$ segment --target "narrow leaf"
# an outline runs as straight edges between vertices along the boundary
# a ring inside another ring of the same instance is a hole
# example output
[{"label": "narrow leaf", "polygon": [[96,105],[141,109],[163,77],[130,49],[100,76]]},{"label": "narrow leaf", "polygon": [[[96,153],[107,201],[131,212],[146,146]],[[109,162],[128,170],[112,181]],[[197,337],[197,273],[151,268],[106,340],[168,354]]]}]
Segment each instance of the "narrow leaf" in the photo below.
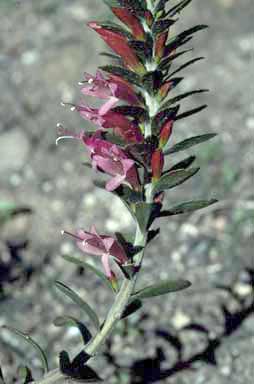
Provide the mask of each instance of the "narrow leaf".
[{"label": "narrow leaf", "polygon": [[167,13],[170,17],[172,17],[178,13],[179,13],[193,0],[183,0],[181,1],[176,5],[170,9]]},{"label": "narrow leaf", "polygon": [[134,72],[120,66],[106,65],[105,66],[101,66],[100,69],[108,73],[118,76],[120,76],[125,80],[131,83],[132,84],[139,86],[141,85],[141,80],[139,76]]},{"label": "narrow leaf", "polygon": [[175,120],[179,120],[190,116],[194,114],[198,113],[207,108],[207,105],[202,105],[202,106],[192,109],[178,115],[177,115]]},{"label": "narrow leaf", "polygon": [[124,311],[121,318],[122,319],[126,318],[138,311],[142,306],[142,302],[140,300],[136,299],[136,300],[131,301],[127,306]]},{"label": "narrow leaf", "polygon": [[5,325],[1,328],[6,329],[11,332],[18,336],[31,345],[37,352],[39,356],[43,366],[45,373],[48,372],[49,369],[46,355],[45,353],[38,343],[33,340],[27,333],[24,333],[20,331],[15,328],[8,326]]},{"label": "narrow leaf", "polygon": [[89,269],[90,270],[97,275],[102,282],[103,283],[109,288],[111,289],[111,285],[107,278],[106,277],[103,272],[102,272],[98,269],[92,265],[79,259],[78,258],[67,255],[62,255],[63,259],[85,269]]},{"label": "narrow leaf", "polygon": [[75,318],[71,316],[58,316],[54,321],[54,325],[57,327],[77,327],[82,337],[84,344],[86,344],[91,340],[92,336],[90,332],[86,326]]},{"label": "narrow leaf", "polygon": [[164,217],[181,214],[186,213],[190,213],[197,210],[205,208],[209,206],[218,202],[218,200],[214,199],[212,199],[207,201],[205,200],[191,201],[182,203],[171,208],[169,210],[161,211],[160,216],[160,217]]},{"label": "narrow leaf", "polygon": [[167,294],[172,292],[176,292],[187,288],[191,286],[191,284],[189,281],[180,279],[175,281],[169,280],[163,280],[158,284],[151,285],[147,287],[142,289],[134,294],[133,296],[138,299],[144,299],[148,298],[162,295]]},{"label": "narrow leaf", "polygon": [[175,19],[160,19],[160,20],[154,23],[152,29],[153,34],[157,35],[167,30],[168,30],[169,27],[173,25],[176,21]]},{"label": "narrow leaf", "polygon": [[187,170],[182,169],[170,172],[170,173],[163,175],[160,179],[155,185],[153,191],[155,194],[175,187],[183,183],[193,176],[198,172],[200,168],[198,167],[196,168],[191,168]]},{"label": "narrow leaf", "polygon": [[67,286],[61,282],[56,280],[55,284],[58,289],[68,297],[84,311],[88,316],[94,325],[97,329],[100,329],[100,323],[96,313],[94,311],[80,296]]},{"label": "narrow leaf", "polygon": [[164,151],[164,155],[166,155],[182,151],[190,148],[196,145],[200,144],[209,140],[217,136],[217,133],[209,133],[211,134],[207,134],[195,136],[184,140],[184,141],[178,143],[172,147]]},{"label": "narrow leaf", "polygon": [[192,59],[185,63],[179,67],[174,71],[167,76],[168,79],[173,76],[177,73],[193,64],[197,62],[205,59],[205,57],[198,57],[193,59]]},{"label": "narrow leaf", "polygon": [[3,373],[0,365],[0,384],[5,384]]},{"label": "narrow leaf", "polygon": [[170,107],[171,105],[179,102],[179,101],[184,99],[190,96],[207,92],[209,92],[209,90],[207,89],[199,89],[201,90],[196,90],[187,92],[174,97],[165,102],[162,107],[163,109],[166,108]]},{"label": "narrow leaf", "polygon": [[144,232],[149,228],[153,221],[155,217],[159,216],[160,207],[161,208],[159,204],[153,203],[139,203],[135,205],[135,211],[136,219],[139,225],[141,232]]},{"label": "narrow leaf", "polygon": [[31,370],[26,366],[20,366],[18,369],[18,375],[20,379],[22,384],[27,384],[34,381],[33,380],[33,379]]},{"label": "narrow leaf", "polygon": [[164,173],[168,173],[175,170],[183,169],[187,169],[196,159],[196,157],[194,156],[190,156],[188,157],[174,165],[174,166]]}]

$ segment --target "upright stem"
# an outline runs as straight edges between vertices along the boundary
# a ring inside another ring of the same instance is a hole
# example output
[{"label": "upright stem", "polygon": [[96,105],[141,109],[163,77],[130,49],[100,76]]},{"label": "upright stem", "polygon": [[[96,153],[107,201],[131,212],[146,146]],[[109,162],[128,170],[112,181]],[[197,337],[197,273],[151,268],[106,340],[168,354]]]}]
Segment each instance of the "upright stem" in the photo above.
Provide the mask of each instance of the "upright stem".
[{"label": "upright stem", "polygon": [[[133,279],[125,279],[122,284],[122,285],[113,305],[110,310],[104,324],[102,328],[96,335],[93,340],[89,343],[85,349],[84,349],[86,353],[92,357],[96,355],[107,338],[111,333],[117,323],[120,319],[129,301],[134,289],[138,274],[138,271]],[[40,384],[45,384],[62,383],[66,382],[70,379],[65,375],[58,369],[55,369],[42,378],[33,383]],[[135,244],[136,245],[144,246],[146,241],[146,234],[141,233],[137,225]],[[137,256],[136,260],[138,265],[142,265],[141,264],[144,254],[144,249],[141,250]]]}]

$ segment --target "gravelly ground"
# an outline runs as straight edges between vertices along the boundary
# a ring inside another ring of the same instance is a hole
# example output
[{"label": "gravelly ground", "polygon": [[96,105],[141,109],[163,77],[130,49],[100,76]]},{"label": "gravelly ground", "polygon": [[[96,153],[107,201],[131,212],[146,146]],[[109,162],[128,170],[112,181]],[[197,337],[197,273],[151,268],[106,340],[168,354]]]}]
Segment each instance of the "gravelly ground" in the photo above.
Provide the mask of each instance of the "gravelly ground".
[{"label": "gravelly ground", "polygon": [[[252,0],[197,0],[184,13],[179,29],[198,23],[206,23],[211,26],[209,31],[200,34],[195,40],[196,56],[207,56],[206,62],[186,70],[186,80],[181,90],[204,87],[212,90],[205,99],[210,108],[199,115],[179,123],[175,131],[174,141],[194,134],[215,131],[221,133],[213,143],[196,148],[202,170],[199,175],[169,196],[171,204],[184,198],[217,196],[222,202],[216,207],[188,216],[161,222],[163,227],[160,238],[148,250],[141,283],[149,282],[152,278],[178,276],[192,280],[192,289],[165,299],[155,299],[145,307],[142,317],[133,317],[134,328],[126,333],[125,324],[121,326],[108,344],[105,355],[98,362],[108,383],[164,383],[251,384],[254,373],[253,351],[254,339],[253,293],[249,282],[254,269],[253,250],[253,140],[254,124],[253,79],[254,36],[253,25],[254,9]],[[0,0],[0,131],[1,177],[0,200],[4,199],[31,206],[35,212],[30,216],[18,215],[1,228],[0,238],[1,284],[6,295],[0,302],[0,325],[7,322],[29,332],[38,339],[52,356],[62,349],[80,343],[76,334],[61,331],[50,324],[57,315],[67,313],[79,314],[76,310],[55,293],[52,285],[56,277],[78,288],[80,293],[98,308],[102,316],[111,300],[110,296],[88,272],[83,273],[65,264],[59,255],[77,252],[74,245],[60,236],[60,230],[87,227],[94,222],[100,231],[132,230],[132,222],[117,199],[93,187],[91,172],[80,164],[85,157],[82,149],[74,142],[67,142],[55,147],[56,123],[60,121],[66,128],[78,131],[87,125],[78,116],[59,106],[61,100],[72,102],[78,101],[80,96],[77,84],[84,70],[93,71],[95,66],[106,61],[97,53],[105,47],[84,25],[87,20],[110,15],[99,0],[66,0],[20,1],[18,6],[11,0]],[[22,359],[21,346],[3,332],[0,336],[0,359],[8,376]],[[229,284],[241,299],[237,301],[230,293],[215,288],[219,284]],[[121,378],[113,377],[114,366],[104,362],[111,357],[121,368]],[[28,359],[37,367],[38,362],[28,348]],[[192,103],[201,103],[202,99],[197,97]],[[208,329],[208,339],[201,325]],[[12,277],[16,277],[15,282],[8,282]]]}]

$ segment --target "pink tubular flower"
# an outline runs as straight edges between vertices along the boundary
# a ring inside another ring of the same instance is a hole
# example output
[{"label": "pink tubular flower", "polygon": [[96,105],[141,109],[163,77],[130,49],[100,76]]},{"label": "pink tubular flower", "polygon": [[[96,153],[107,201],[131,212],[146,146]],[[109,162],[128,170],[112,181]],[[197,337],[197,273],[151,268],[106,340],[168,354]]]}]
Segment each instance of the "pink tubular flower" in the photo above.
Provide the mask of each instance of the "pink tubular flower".
[{"label": "pink tubular flower", "polygon": [[[132,87],[128,82],[123,80],[117,76],[112,76],[108,79],[104,78],[102,73],[98,70],[95,76],[85,73],[85,82],[87,82],[86,86],[81,89],[81,92],[85,95],[92,96],[96,97],[100,99],[109,99],[100,109],[100,113],[104,114],[116,105],[119,100],[124,100],[131,104],[139,104],[139,100],[135,93],[134,89]],[[83,82],[80,83],[83,84]]]},{"label": "pink tubular flower", "polygon": [[103,235],[99,235],[96,230],[96,229],[93,225],[90,232],[82,230],[78,230],[76,234],[64,231],[61,233],[70,235],[77,240],[77,244],[81,251],[85,253],[101,257],[102,262],[105,272],[106,276],[111,280],[113,280],[115,276],[113,272],[110,267],[109,261],[111,256],[120,264],[122,265],[128,262],[128,258],[123,248],[119,242],[114,238],[109,236]]},{"label": "pink tubular flower", "polygon": [[128,142],[133,142],[135,143],[143,141],[143,136],[139,128],[135,123],[131,121],[125,116],[120,113],[116,112],[110,110],[105,112],[104,108],[100,109],[92,108],[86,105],[82,104],[78,106],[72,108],[78,111],[83,118],[94,123],[96,125],[100,127],[105,129],[112,128],[115,134],[119,136]]},{"label": "pink tubular flower", "polygon": [[83,136],[83,141],[89,152],[91,157],[93,167],[99,169],[114,177],[106,183],[106,188],[108,191],[112,191],[119,187],[123,183],[129,184],[132,188],[137,189],[140,187],[139,179],[137,169],[134,161],[128,157],[126,153],[120,148],[118,146],[100,138],[100,133],[98,132],[91,137]]}]

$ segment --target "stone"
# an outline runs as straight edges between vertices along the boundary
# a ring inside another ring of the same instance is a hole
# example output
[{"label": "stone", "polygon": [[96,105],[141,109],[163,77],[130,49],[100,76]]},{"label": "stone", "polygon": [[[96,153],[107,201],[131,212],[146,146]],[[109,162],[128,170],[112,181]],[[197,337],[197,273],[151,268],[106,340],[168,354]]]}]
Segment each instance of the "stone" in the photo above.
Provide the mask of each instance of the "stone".
[{"label": "stone", "polygon": [[22,170],[26,163],[28,156],[30,148],[30,144],[28,138],[24,133],[19,130],[10,130],[12,131],[5,132],[1,135],[0,146],[1,159],[0,166],[0,172],[1,174]]}]

